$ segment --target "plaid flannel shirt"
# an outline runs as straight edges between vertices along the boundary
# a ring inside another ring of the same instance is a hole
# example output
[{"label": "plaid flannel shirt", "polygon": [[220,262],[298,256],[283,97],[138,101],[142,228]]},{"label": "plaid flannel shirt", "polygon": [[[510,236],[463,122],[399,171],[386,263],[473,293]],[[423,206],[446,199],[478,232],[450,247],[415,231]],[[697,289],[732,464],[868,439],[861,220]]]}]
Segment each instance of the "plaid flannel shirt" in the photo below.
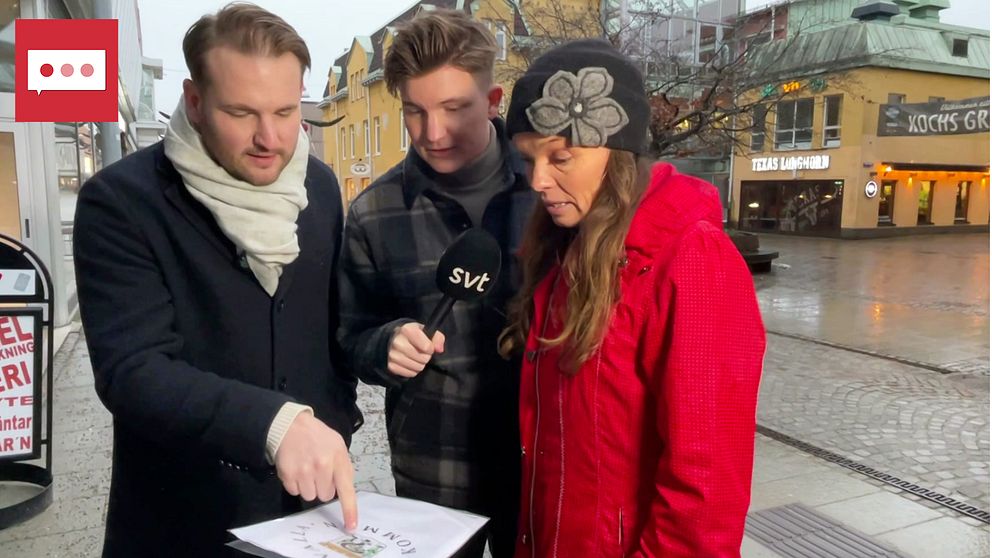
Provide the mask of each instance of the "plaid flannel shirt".
[{"label": "plaid flannel shirt", "polygon": [[508,362],[497,355],[497,337],[505,325],[506,305],[520,283],[516,253],[536,198],[526,180],[523,162],[507,141],[502,121],[493,121],[504,152],[504,189],[495,194],[485,210],[482,227],[496,238],[503,252],[502,272],[490,295],[476,302],[458,301],[440,329],[446,336],[445,353],[436,355],[419,376],[407,381],[387,371],[387,353],[394,329],[410,321],[425,323],[442,296],[435,284],[436,267],[442,254],[461,232],[471,227],[471,220],[461,204],[436,190],[427,165],[412,148],[405,159],[354,199],[348,214],[340,266],[340,325],[338,336],[356,375],[366,383],[386,386],[386,420],[397,490],[403,495],[463,509],[478,509],[494,498],[516,502],[519,464],[518,403],[519,362]]}]

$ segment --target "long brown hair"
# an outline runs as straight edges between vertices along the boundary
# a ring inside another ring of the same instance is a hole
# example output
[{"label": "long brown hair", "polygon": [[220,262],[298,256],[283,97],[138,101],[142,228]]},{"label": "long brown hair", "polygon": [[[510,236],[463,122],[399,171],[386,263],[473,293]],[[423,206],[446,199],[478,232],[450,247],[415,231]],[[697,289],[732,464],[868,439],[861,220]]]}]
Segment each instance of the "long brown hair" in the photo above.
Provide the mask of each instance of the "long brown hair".
[{"label": "long brown hair", "polygon": [[522,288],[509,305],[508,326],[502,333],[499,340],[500,354],[506,358],[523,351],[534,312],[533,298],[537,287],[557,259],[561,258],[562,269],[569,288],[566,308],[557,310],[563,321],[563,329],[557,337],[539,340],[543,348],[564,345],[561,369],[575,374],[581,365],[598,349],[607,330],[614,306],[619,298],[618,273],[623,255],[623,246],[634,214],[649,181],[650,162],[627,151],[613,150],[608,159],[604,181],[588,213],[574,230],[556,226],[543,206],[535,208],[523,240],[521,251],[523,278]]}]

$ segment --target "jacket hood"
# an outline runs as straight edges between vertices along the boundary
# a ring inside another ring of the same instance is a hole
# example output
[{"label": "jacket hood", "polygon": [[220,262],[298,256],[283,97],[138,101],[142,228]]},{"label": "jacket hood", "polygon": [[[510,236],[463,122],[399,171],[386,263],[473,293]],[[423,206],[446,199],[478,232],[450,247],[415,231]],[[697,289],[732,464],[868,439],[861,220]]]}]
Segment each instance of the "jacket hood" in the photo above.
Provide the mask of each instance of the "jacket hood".
[{"label": "jacket hood", "polygon": [[673,236],[677,236],[700,221],[706,221],[722,230],[723,210],[716,187],[700,179],[678,173],[670,163],[657,163],[652,167],[650,183],[636,212],[625,242],[626,249],[651,254],[669,244]]}]

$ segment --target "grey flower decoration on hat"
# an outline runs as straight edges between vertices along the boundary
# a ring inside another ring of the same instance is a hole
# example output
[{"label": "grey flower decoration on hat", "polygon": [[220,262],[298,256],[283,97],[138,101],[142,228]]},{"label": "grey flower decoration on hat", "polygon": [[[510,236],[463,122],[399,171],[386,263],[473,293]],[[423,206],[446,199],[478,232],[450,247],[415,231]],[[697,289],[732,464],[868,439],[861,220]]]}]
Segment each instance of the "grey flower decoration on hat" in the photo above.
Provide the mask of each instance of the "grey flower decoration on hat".
[{"label": "grey flower decoration on hat", "polygon": [[558,71],[544,84],[543,96],[532,103],[526,110],[527,117],[534,129],[543,135],[552,136],[571,126],[571,139],[573,146],[596,147],[605,145],[609,137],[623,129],[630,121],[621,104],[608,96],[613,92],[614,79],[604,67],[587,67],[579,70],[577,75],[566,71]]}]

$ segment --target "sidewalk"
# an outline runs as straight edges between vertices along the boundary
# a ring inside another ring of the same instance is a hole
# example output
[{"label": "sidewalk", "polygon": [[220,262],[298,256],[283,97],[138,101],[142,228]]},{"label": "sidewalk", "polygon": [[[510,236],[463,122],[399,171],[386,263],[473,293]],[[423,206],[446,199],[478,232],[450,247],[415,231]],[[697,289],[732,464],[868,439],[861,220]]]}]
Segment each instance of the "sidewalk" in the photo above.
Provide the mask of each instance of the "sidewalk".
[{"label": "sidewalk", "polygon": [[[930,503],[766,437],[757,435],[752,513],[797,502],[908,557],[933,558],[977,558],[989,555],[989,526]],[[110,478],[111,418],[95,396],[85,345],[79,333],[70,333],[55,362],[55,502],[46,512],[29,521],[0,532],[0,555],[23,558],[98,557],[103,537],[103,521]],[[362,386],[359,401],[366,414],[366,424],[356,436],[352,447],[359,489],[393,493],[380,390]],[[753,520],[742,548],[743,558],[779,558],[799,555],[786,549],[779,553],[758,541],[770,535],[767,527]],[[826,556],[853,556],[849,554],[822,554]]]}]

